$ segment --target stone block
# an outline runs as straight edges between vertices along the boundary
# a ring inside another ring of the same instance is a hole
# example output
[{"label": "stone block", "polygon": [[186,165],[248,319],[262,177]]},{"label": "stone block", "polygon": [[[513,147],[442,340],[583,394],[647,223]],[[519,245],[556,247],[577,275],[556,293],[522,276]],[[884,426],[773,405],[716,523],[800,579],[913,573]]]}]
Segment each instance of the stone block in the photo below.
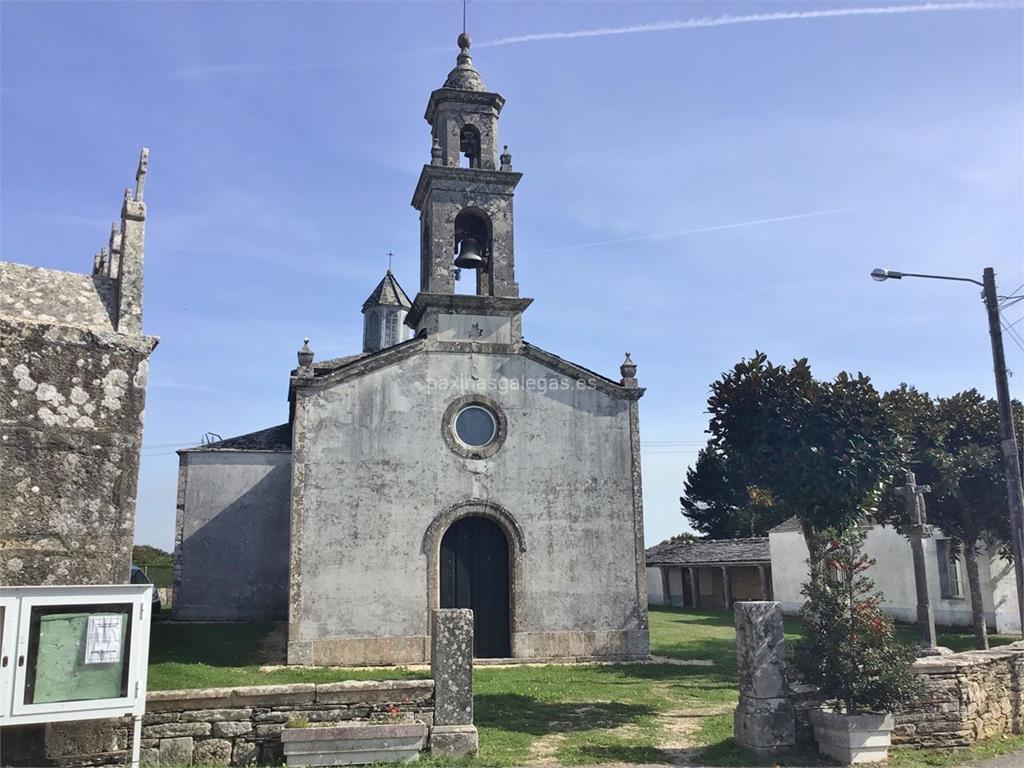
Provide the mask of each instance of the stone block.
[{"label": "stone block", "polygon": [[473,611],[468,609],[434,609],[433,614],[433,628],[431,650],[431,665],[434,684],[435,708],[434,719],[435,725],[473,725],[473,700],[472,677],[474,644]]},{"label": "stone block", "polygon": [[774,699],[786,696],[785,657],[785,647],[781,605],[775,601],[737,602],[734,609],[739,686],[741,696],[764,699]]},{"label": "stone block", "polygon": [[741,695],[734,713],[734,739],[738,746],[759,755],[768,756],[792,748],[796,743],[796,731],[795,714],[791,701],[785,697],[767,699],[761,698],[753,698]]},{"label": "stone block", "polygon": [[246,721],[251,719],[252,715],[252,709],[248,708],[234,709],[208,709],[182,712],[178,714],[174,713],[167,713],[162,716],[174,716],[182,722],[203,721],[207,722],[228,721]]},{"label": "stone block", "polygon": [[255,743],[243,740],[236,740],[233,750],[232,757],[232,764],[238,766],[250,765],[256,762],[258,755],[258,749]]},{"label": "stone block", "polygon": [[195,744],[193,755],[194,763],[202,765],[229,765],[232,757],[232,742],[225,739],[214,738],[201,741]]},{"label": "stone block", "polygon": [[143,738],[158,738],[163,739],[188,736],[209,736],[211,732],[211,724],[206,722],[193,722],[188,723],[174,722],[163,724],[143,727]]},{"label": "stone block", "polygon": [[402,761],[407,762],[417,759],[426,742],[428,730],[422,722],[408,724],[354,725],[314,728],[285,729],[281,735],[281,741],[288,766],[308,766],[353,765]]},{"label": "stone block", "polygon": [[211,731],[213,736],[221,738],[225,737],[230,738],[251,734],[253,730],[253,726],[251,722],[216,721],[212,723],[212,727]]},{"label": "stone block", "polygon": [[432,757],[451,758],[471,757],[477,754],[479,746],[477,727],[470,725],[443,725],[433,727],[430,732],[430,751]]},{"label": "stone block", "polygon": [[144,766],[154,766],[159,764],[159,749],[157,748],[148,747],[140,749],[140,764]]},{"label": "stone block", "polygon": [[348,681],[335,683],[317,684],[316,689],[316,703],[321,704],[345,704],[408,703],[428,701],[433,694],[434,684],[432,680],[393,680],[391,681]]},{"label": "stone block", "polygon": [[158,754],[159,764],[164,765],[187,766],[192,765],[193,759],[194,739],[191,737],[163,738],[160,743]]}]

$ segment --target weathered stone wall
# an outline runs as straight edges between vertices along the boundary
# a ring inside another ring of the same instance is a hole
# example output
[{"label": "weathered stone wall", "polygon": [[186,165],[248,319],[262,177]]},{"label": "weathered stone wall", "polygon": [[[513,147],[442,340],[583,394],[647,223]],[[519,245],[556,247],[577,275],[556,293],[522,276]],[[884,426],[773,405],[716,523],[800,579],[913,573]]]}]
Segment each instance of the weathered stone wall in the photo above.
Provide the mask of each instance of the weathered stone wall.
[{"label": "weathered stone wall", "polygon": [[[1024,640],[987,651],[971,651],[944,656],[924,657],[914,662],[914,669],[924,680],[925,692],[919,699],[895,714],[896,726],[892,739],[894,743],[926,748],[966,748],[978,741],[1007,734],[1024,732]],[[798,742],[811,742],[813,733],[808,714],[820,706],[820,699],[813,687],[800,683],[790,667],[790,697],[796,709]]]},{"label": "weathered stone wall", "polygon": [[921,658],[913,666],[925,681],[925,694],[921,699],[897,714],[893,742],[933,748],[967,747],[980,740],[1011,733],[1022,733],[1024,727],[1024,640],[1009,645],[986,651],[972,651],[946,656]]},{"label": "weathered stone wall", "polygon": [[300,684],[154,692],[148,695],[141,742],[142,763],[184,765],[194,764],[213,765],[278,764],[283,755],[280,733],[289,721],[305,721],[312,724],[409,721],[434,725],[434,684],[432,680],[405,680],[401,681],[355,681],[321,684]]},{"label": "weathered stone wall", "polygon": [[[512,652],[518,658],[586,657],[635,658],[648,654],[645,587],[636,530],[641,519],[635,507],[630,403],[517,354],[421,352],[353,379],[300,392],[295,415],[292,495],[292,589],[290,599],[289,662],[317,664],[422,662],[428,657],[430,610],[439,607],[436,558],[445,523],[461,509],[490,515],[497,506],[510,541]],[[445,412],[454,400],[478,390],[479,382],[507,417],[507,436],[498,451],[486,458],[468,459],[449,449],[444,438]]]},{"label": "weathered stone wall", "polygon": [[290,518],[291,461],[290,453],[263,451],[183,451],[180,458],[175,563],[177,580],[173,609],[174,618],[193,620],[280,620],[287,618]]},{"label": "weathered stone wall", "polygon": [[149,354],[155,342],[150,338],[0,318],[0,568],[0,585],[124,583],[128,578],[134,527],[135,502]]}]

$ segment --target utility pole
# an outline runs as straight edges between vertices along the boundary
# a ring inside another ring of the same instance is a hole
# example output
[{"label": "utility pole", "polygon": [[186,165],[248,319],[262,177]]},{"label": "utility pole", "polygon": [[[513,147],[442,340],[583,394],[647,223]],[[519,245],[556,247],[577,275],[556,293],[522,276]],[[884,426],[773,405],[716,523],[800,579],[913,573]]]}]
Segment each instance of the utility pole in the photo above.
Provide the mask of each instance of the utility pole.
[{"label": "utility pole", "polygon": [[1022,484],[1019,454],[1014,425],[1004,352],[994,269],[988,266],[983,272],[983,295],[988,317],[998,404],[1002,431],[1002,449],[1010,512],[1015,572],[1022,634],[1024,636],[1024,490]]}]

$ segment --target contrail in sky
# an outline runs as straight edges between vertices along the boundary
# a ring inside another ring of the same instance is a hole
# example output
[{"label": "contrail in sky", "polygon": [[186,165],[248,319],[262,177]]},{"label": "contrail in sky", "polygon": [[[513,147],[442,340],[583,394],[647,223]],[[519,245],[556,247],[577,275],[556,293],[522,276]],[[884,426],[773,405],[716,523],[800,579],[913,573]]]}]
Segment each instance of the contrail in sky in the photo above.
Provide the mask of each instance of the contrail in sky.
[{"label": "contrail in sky", "polygon": [[849,207],[821,210],[779,217],[769,218],[675,231],[599,241],[558,246],[542,249],[541,252],[564,250],[665,238],[673,237],[696,233],[742,228],[765,224],[796,220],[817,217],[852,211],[865,210],[868,206]]},{"label": "contrail in sky", "polygon": [[698,17],[687,19],[662,21],[624,26],[527,34],[474,43],[475,48],[493,47],[538,41],[570,39],[726,26],[730,25],[857,16],[877,16],[950,11],[991,10],[1022,8],[1020,4],[1003,2],[929,2],[917,4],[828,9],[808,11],[788,11],[770,12],[746,15],[723,15],[715,17]]}]

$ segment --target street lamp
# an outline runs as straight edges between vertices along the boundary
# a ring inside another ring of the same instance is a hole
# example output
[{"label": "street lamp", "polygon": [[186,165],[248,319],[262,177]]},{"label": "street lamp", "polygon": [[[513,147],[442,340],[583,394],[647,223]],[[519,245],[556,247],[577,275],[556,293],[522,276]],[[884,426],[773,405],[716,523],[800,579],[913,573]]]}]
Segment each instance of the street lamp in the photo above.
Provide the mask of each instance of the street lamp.
[{"label": "street lamp", "polygon": [[909,277],[946,280],[972,283],[983,287],[982,297],[987,311],[1002,435],[1001,443],[1011,520],[1012,539],[1021,631],[1024,636],[1024,490],[1022,484],[1019,455],[1013,422],[999,311],[994,269],[989,267],[984,269],[982,281],[963,277],[910,273],[877,268],[871,272],[871,277],[878,282]]}]

